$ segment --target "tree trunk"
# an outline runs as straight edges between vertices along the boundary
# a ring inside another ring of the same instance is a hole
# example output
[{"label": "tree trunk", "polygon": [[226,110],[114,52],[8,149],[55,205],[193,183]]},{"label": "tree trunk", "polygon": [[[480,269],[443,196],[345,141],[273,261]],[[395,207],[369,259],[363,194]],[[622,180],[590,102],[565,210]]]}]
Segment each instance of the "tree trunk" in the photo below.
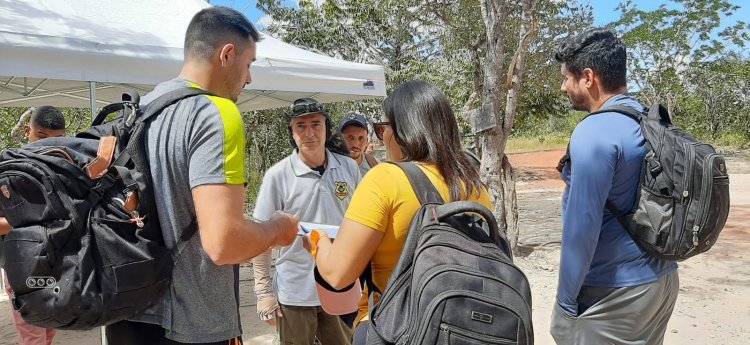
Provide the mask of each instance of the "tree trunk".
[{"label": "tree trunk", "polygon": [[[506,33],[505,26],[508,16],[508,5],[502,0],[481,0],[482,15],[487,29],[487,58],[485,68],[485,103],[490,105],[494,116],[503,115],[498,126],[482,133],[482,166],[481,171],[495,205],[495,213],[500,227],[506,231],[514,254],[519,254],[518,241],[519,234],[518,223],[518,209],[513,170],[504,151],[514,123],[519,101],[524,71],[525,60],[528,53],[528,40],[535,28],[533,16],[534,0],[524,0],[522,4],[522,14],[523,26],[520,33],[519,45],[506,75],[507,80],[506,85],[501,84],[503,74],[504,48]],[[500,101],[504,91],[500,86],[504,86],[507,90],[505,106],[502,113]]]},{"label": "tree trunk", "polygon": [[[499,117],[501,107],[500,100],[502,92],[500,88],[503,69],[503,63],[505,56],[505,25],[508,15],[507,4],[502,0],[481,0],[481,10],[486,29],[487,38],[486,57],[484,69],[485,73],[484,98],[483,105],[488,105],[492,110],[490,116]],[[505,191],[503,181],[503,168],[502,164],[506,139],[501,125],[480,133],[481,151],[481,163],[480,174],[487,185],[490,196],[494,204],[494,213],[501,230],[507,231],[508,227],[505,205]],[[502,123],[499,119],[496,123]]]}]

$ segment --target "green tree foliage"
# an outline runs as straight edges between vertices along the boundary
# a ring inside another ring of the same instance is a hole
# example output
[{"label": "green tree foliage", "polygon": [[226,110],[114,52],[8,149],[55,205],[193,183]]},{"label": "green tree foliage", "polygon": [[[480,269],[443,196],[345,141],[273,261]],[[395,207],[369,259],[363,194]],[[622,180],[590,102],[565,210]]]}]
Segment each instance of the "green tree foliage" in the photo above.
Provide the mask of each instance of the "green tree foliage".
[{"label": "green tree foliage", "polygon": [[[736,50],[744,48],[750,39],[747,25],[743,20],[727,26],[726,22],[740,7],[728,0],[673,0],[652,11],[641,10],[629,0],[618,6],[622,18],[610,25],[621,32],[628,47],[629,57],[628,63],[629,79],[637,88],[640,96],[646,103],[651,104],[658,101],[666,104],[671,114],[684,113],[680,108],[691,92],[692,87],[697,81],[690,79],[690,71],[727,56],[736,54]],[[688,119],[685,124],[689,126],[693,125]],[[696,73],[691,75],[700,78]]]}]

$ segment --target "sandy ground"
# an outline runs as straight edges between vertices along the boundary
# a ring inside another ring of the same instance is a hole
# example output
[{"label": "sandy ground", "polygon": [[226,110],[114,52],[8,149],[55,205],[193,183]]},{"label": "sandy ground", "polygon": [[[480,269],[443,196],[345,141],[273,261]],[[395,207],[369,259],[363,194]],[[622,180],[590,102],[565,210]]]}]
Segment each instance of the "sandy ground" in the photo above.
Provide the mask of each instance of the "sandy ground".
[{"label": "sandy ground", "polygon": [[[706,345],[733,345],[750,344],[750,164],[744,159],[730,157],[728,165],[731,176],[731,210],[728,222],[718,242],[711,251],[680,264],[680,294],[666,334],[665,345],[697,344]],[[560,251],[560,199],[563,186],[554,168],[563,151],[556,150],[512,155],[511,160],[518,178],[519,223],[521,244],[533,250],[527,256],[515,258],[518,265],[523,268],[532,285],[536,344],[555,344],[548,332],[552,307],[555,299]],[[241,311],[245,344],[271,344],[274,330],[258,321],[255,312],[255,299],[252,289],[252,271],[244,265],[241,271]],[[66,345],[93,345],[101,343],[99,329],[86,332],[74,331],[59,331],[53,344]],[[8,303],[0,297],[0,344],[17,344]]]}]

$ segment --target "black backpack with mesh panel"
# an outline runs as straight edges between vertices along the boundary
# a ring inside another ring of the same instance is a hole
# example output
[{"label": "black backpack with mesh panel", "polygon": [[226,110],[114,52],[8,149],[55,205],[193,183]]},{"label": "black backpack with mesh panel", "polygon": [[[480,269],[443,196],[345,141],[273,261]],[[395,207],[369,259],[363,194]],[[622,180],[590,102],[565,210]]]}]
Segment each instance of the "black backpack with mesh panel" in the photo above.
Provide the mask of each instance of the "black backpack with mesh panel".
[{"label": "black backpack with mesh panel", "polygon": [[[630,117],[639,123],[645,142],[646,153],[644,158],[636,204],[625,212],[618,209],[608,199],[606,207],[628,231],[637,244],[653,256],[669,261],[680,261],[709,250],[716,242],[726,222],[729,211],[729,180],[725,160],[711,145],[703,143],[681,129],[673,125],[666,109],[658,103],[642,112],[626,106],[614,106],[601,109],[588,115],[592,116],[600,113],[615,112]],[[571,160],[567,152],[558,165],[559,172]]]}]

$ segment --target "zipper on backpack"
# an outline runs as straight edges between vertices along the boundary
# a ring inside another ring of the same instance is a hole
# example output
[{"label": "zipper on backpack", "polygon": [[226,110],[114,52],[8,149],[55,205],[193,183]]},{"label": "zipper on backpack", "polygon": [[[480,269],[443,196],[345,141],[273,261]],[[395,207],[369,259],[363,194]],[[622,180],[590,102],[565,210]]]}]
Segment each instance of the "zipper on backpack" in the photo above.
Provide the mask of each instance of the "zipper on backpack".
[{"label": "zipper on backpack", "polygon": [[[689,204],[693,197],[689,193],[689,187],[692,183],[692,172],[694,163],[692,159],[687,159],[687,163],[685,167],[685,174],[683,182],[682,201],[682,205]],[[689,144],[683,144],[687,153],[688,158],[694,156],[694,147]]]},{"label": "zipper on backpack", "polygon": [[[28,159],[18,159],[18,161],[30,164],[38,168],[44,172],[49,179],[54,192],[57,190],[62,191],[63,189],[60,185],[56,174],[50,169],[44,165],[36,163],[34,160]],[[59,196],[58,198],[63,205],[70,214],[72,216],[70,217],[71,225],[75,228],[77,228],[78,222],[78,213],[68,195],[64,193],[55,193]],[[37,179],[26,173],[20,173],[26,175],[33,180]]]},{"label": "zipper on backpack", "polygon": [[[713,174],[712,172],[715,159],[720,155],[713,153],[708,155],[704,161],[708,163],[703,165],[703,177],[701,189],[701,198],[702,204],[707,205],[711,203],[712,195],[711,190],[708,188],[709,184],[715,183]],[[688,254],[700,246],[701,241],[698,235],[702,227],[705,227],[708,217],[709,212],[703,207],[699,207],[700,212],[696,217],[694,225],[692,229],[693,231],[693,247],[685,253]]]},{"label": "zipper on backpack", "polygon": [[444,344],[449,345],[450,334],[455,333],[472,340],[476,340],[491,344],[505,345],[506,344],[510,345],[518,342],[513,340],[504,338],[491,336],[478,333],[471,331],[445,323],[441,323],[439,329],[443,332],[447,333],[447,335],[444,339]]},{"label": "zipper on backpack", "polygon": [[[517,318],[522,321],[525,329],[528,329],[529,324],[533,326],[531,320],[530,309],[525,318],[500,300],[485,296],[476,292],[468,291],[448,291],[436,295],[432,302],[428,306],[418,329],[419,330],[425,329],[426,326],[438,305],[448,297],[467,297],[474,298],[493,305],[503,308],[516,315]],[[426,334],[419,334],[418,341],[413,344],[421,344]],[[407,328],[407,335],[409,332]]]},{"label": "zipper on backpack", "polygon": [[[502,307],[510,311],[523,321],[525,325],[531,324],[531,309],[527,310],[526,318],[517,313],[507,305],[501,301],[474,291],[464,290],[442,292],[436,296],[431,304],[427,306],[425,315],[428,316],[423,318],[419,326],[418,330],[424,329],[424,323],[429,322],[429,318],[433,313],[438,304],[447,297],[459,296],[470,297]],[[491,276],[475,271],[460,270],[461,267],[451,267],[450,271],[468,274],[485,279],[493,280],[506,286],[515,293],[526,306],[531,306],[531,301],[526,300],[525,296],[513,287]],[[429,277],[419,282],[418,289],[422,288],[425,282],[430,280],[439,274],[449,270],[443,270],[439,271],[436,269],[431,269],[433,272],[429,274]],[[406,330],[410,329],[415,325],[410,325]],[[415,311],[411,310],[410,313],[415,315]],[[423,335],[418,335],[423,338]]]}]

